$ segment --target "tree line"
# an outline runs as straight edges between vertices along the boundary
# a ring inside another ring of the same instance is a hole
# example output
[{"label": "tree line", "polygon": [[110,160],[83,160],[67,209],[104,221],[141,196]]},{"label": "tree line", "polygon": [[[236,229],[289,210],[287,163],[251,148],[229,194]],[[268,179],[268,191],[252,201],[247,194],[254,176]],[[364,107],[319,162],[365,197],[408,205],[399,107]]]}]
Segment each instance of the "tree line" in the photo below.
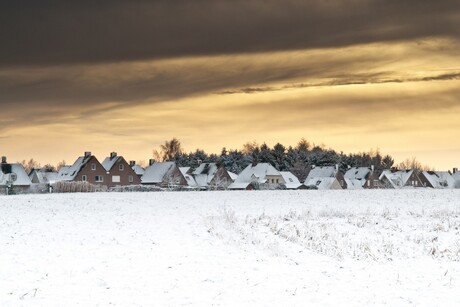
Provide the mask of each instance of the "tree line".
[{"label": "tree line", "polygon": [[167,141],[152,153],[156,161],[172,161],[176,162],[178,166],[183,167],[188,166],[195,169],[200,163],[218,163],[224,166],[230,171],[238,174],[248,165],[252,163],[269,163],[280,171],[290,171],[296,175],[300,180],[304,179],[311,165],[322,166],[338,165],[339,169],[344,172],[350,167],[374,166],[375,170],[379,171],[395,167],[403,169],[412,169],[425,170],[430,168],[423,165],[414,158],[407,159],[396,166],[394,159],[390,155],[381,153],[379,149],[364,152],[347,154],[333,150],[322,145],[315,145],[303,138],[294,146],[288,146],[278,143],[271,147],[265,143],[259,144],[255,141],[244,143],[241,149],[228,149],[224,147],[219,154],[208,154],[204,150],[198,149],[190,153],[185,152],[179,139],[175,138]]}]

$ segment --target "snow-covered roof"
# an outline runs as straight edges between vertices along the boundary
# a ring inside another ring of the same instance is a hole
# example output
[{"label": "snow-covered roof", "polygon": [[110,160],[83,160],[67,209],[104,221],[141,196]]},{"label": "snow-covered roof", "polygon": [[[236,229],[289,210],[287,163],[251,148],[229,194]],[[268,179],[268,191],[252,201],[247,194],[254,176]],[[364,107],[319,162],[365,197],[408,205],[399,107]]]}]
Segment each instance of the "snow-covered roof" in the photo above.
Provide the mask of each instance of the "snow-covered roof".
[{"label": "snow-covered roof", "polygon": [[359,179],[357,180],[365,179],[372,170],[371,168],[367,167],[352,167],[354,168],[350,168],[344,175],[345,179]]},{"label": "snow-covered roof", "polygon": [[430,171],[424,171],[423,174],[425,177],[430,183],[434,188],[454,188],[455,184],[455,180],[453,176],[448,172]]},{"label": "snow-covered roof", "polygon": [[145,169],[138,165],[133,165],[135,166],[132,166],[133,171],[138,175],[142,176],[145,172]]},{"label": "snow-covered roof", "polygon": [[337,183],[336,185],[340,186],[337,179],[334,177],[317,177],[309,180],[305,182],[306,187],[307,186],[315,186],[320,190],[329,190],[333,188],[335,183]]},{"label": "snow-covered roof", "polygon": [[175,163],[173,162],[156,162],[148,167],[141,178],[141,183],[162,183],[165,176],[170,172],[171,172],[175,165]]},{"label": "snow-covered roof", "polygon": [[201,163],[199,167],[192,172],[193,175],[197,184],[202,187],[205,187],[209,185],[216,174],[218,170],[218,167],[216,163]]},{"label": "snow-covered roof", "polygon": [[[3,163],[1,164],[0,165],[0,185],[5,185],[15,177],[16,177],[16,179],[13,183],[13,185],[24,186],[28,186],[32,183],[22,164],[16,163],[11,164],[9,163]],[[15,174],[17,176],[15,176],[11,174]]]},{"label": "snow-covered roof", "polygon": [[244,183],[242,182],[248,183],[256,181],[260,183],[266,183],[266,176],[281,176],[280,172],[275,169],[271,164],[267,163],[260,163],[255,166],[251,165],[248,166],[240,173],[234,183]]},{"label": "snow-covered roof", "polygon": [[287,189],[297,189],[302,185],[296,176],[290,172],[280,172],[280,173],[284,180],[285,182],[284,186],[285,185]]},{"label": "snow-covered roof", "polygon": [[337,173],[337,168],[334,166],[317,166],[313,168],[312,168],[308,174],[307,179],[306,177],[306,182],[314,178],[316,178],[335,177]]},{"label": "snow-covered roof", "polygon": [[35,170],[35,174],[37,175],[37,180],[38,178],[39,183],[49,183],[51,184],[57,181],[58,179],[58,172],[50,172],[39,170]]},{"label": "snow-covered roof", "polygon": [[182,174],[187,182],[187,185],[190,187],[197,187],[197,184],[193,176],[187,172],[190,170],[190,167],[179,167],[179,169]]},{"label": "snow-covered roof", "polygon": [[72,181],[79,172],[84,165],[90,160],[92,156],[88,155],[84,156],[80,156],[75,162],[72,166],[62,166],[58,173],[58,180],[63,181]]},{"label": "snow-covered roof", "polygon": [[233,181],[235,181],[238,176],[237,174],[229,171],[226,172],[228,173],[232,180]]},{"label": "snow-covered roof", "polygon": [[347,185],[347,189],[352,190],[359,190],[364,189],[365,179],[349,179],[345,178],[345,181]]},{"label": "snow-covered roof", "polygon": [[115,155],[111,155],[111,156],[105,158],[103,162],[102,161],[102,165],[106,171],[110,171],[115,164],[120,160],[123,158],[120,156]]},{"label": "snow-covered roof", "polygon": [[392,170],[384,170],[381,174],[379,178],[381,180],[385,177],[387,178],[390,183],[395,188],[400,188],[404,187],[407,183],[410,177],[413,173],[415,171],[411,170],[396,170],[398,171]]}]

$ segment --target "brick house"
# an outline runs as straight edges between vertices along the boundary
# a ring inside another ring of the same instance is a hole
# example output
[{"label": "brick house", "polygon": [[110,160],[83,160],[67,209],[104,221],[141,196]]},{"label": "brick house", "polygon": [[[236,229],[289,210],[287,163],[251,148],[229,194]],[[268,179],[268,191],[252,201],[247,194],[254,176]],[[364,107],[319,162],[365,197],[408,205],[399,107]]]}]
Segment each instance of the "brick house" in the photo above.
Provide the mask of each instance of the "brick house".
[{"label": "brick house", "polygon": [[109,187],[121,186],[134,185],[138,185],[141,181],[139,177],[136,173],[128,163],[122,156],[118,156],[116,152],[112,152],[109,157],[105,158],[102,164],[107,173],[107,178],[106,185]]},{"label": "brick house", "polygon": [[95,156],[90,153],[92,152],[85,152],[84,155],[79,157],[72,166],[65,166],[60,169],[58,173],[58,177],[57,181],[67,181],[82,182],[86,182],[97,185],[107,186],[108,181],[109,177],[105,169]]}]

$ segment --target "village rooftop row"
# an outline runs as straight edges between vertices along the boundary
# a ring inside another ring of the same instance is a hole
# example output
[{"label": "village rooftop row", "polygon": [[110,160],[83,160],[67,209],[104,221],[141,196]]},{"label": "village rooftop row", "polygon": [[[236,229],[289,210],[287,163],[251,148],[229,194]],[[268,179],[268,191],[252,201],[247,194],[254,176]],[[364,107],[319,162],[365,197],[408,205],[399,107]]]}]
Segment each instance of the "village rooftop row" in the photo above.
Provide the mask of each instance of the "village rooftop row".
[{"label": "village rooftop row", "polygon": [[63,166],[55,173],[46,169],[32,169],[28,174],[20,163],[8,163],[7,158],[2,156],[0,174],[0,194],[40,192],[51,192],[60,184],[83,184],[87,186],[103,188],[109,190],[120,187],[143,186],[151,186],[159,189],[180,190],[246,190],[269,189],[318,189],[322,190],[333,189],[381,189],[424,188],[447,189],[460,188],[460,174],[456,168],[451,171],[427,171],[390,169],[377,172],[373,166],[351,167],[344,173],[340,171],[338,165],[326,166],[309,166],[308,171],[303,178],[296,177],[293,173],[286,171],[279,171],[269,163],[251,163],[239,174],[232,173],[218,163],[201,163],[195,170],[188,167],[178,167],[175,162],[157,162],[151,158],[149,166],[144,169],[133,161],[128,161],[114,151],[101,162],[90,152],[85,152],[83,156],[79,157],[73,165]]}]

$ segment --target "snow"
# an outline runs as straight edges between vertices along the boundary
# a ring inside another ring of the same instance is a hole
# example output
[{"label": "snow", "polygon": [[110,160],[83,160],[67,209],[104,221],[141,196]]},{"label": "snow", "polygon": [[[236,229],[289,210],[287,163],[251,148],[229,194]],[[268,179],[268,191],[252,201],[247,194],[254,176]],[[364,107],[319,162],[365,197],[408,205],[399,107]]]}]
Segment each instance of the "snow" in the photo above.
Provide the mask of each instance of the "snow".
[{"label": "snow", "polygon": [[307,178],[306,178],[305,182],[308,182],[312,180],[312,179],[330,177],[335,177],[337,173],[337,170],[335,166],[317,166],[313,168],[312,168],[308,174]]},{"label": "snow", "polygon": [[306,181],[305,184],[307,186],[316,186],[319,190],[340,189],[341,189],[340,183],[338,181],[335,177],[314,177]]},{"label": "snow", "polygon": [[173,162],[156,162],[148,167],[145,171],[144,174],[141,178],[141,182],[144,184],[155,184],[162,183],[162,182],[164,178],[172,169],[175,165],[175,163]]},{"label": "snow", "polygon": [[123,157],[115,156],[107,157],[106,157],[102,163],[102,165],[106,171],[110,171],[115,164],[116,164],[118,160],[122,158]]},{"label": "snow", "polygon": [[453,176],[448,172],[435,171],[424,171],[423,174],[425,177],[430,183],[432,187],[437,188],[454,188],[455,184],[455,180]]},{"label": "snow", "polygon": [[189,174],[190,167],[179,167],[179,169],[182,174],[186,180],[189,187],[197,187],[197,184],[194,178],[191,174]]},{"label": "snow", "polygon": [[72,181],[79,172],[84,165],[90,160],[92,156],[90,155],[86,155],[88,156],[81,156],[76,160],[72,166],[65,166],[60,169],[58,173],[58,180],[63,181]]},{"label": "snow", "polygon": [[332,306],[460,306],[460,190],[430,190],[294,191],[251,191],[63,194],[0,196],[0,306],[6,306]]},{"label": "snow", "polygon": [[394,188],[401,188],[405,186],[410,178],[414,171],[412,170],[400,170],[396,171],[388,170],[384,170],[378,179],[382,180],[385,176]]},{"label": "snow", "polygon": [[368,175],[372,170],[371,168],[365,167],[354,167],[347,170],[347,171],[344,176],[345,179],[350,179],[361,180],[366,179]]},{"label": "snow", "polygon": [[[17,163],[13,163],[11,164],[0,164],[0,186],[3,186],[7,184],[7,182],[11,181],[11,174],[16,174],[16,180],[14,181],[14,185],[21,186],[29,186],[31,185],[31,181],[24,168],[21,164]],[[5,170],[9,168],[8,172]]]},{"label": "snow", "polygon": [[296,176],[290,172],[280,172],[280,173],[282,177],[285,182],[284,186],[285,185],[287,189],[297,189],[302,185]]},{"label": "snow", "polygon": [[142,168],[142,167],[138,165],[133,165],[135,166],[132,166],[133,171],[138,175],[142,176],[145,172],[144,168]]},{"label": "snow", "polygon": [[229,187],[229,189],[238,189],[245,188],[252,182],[256,181],[260,183],[266,183],[266,176],[281,176],[280,172],[275,169],[271,164],[267,163],[259,163],[254,166],[249,164],[238,176],[235,180]]}]

